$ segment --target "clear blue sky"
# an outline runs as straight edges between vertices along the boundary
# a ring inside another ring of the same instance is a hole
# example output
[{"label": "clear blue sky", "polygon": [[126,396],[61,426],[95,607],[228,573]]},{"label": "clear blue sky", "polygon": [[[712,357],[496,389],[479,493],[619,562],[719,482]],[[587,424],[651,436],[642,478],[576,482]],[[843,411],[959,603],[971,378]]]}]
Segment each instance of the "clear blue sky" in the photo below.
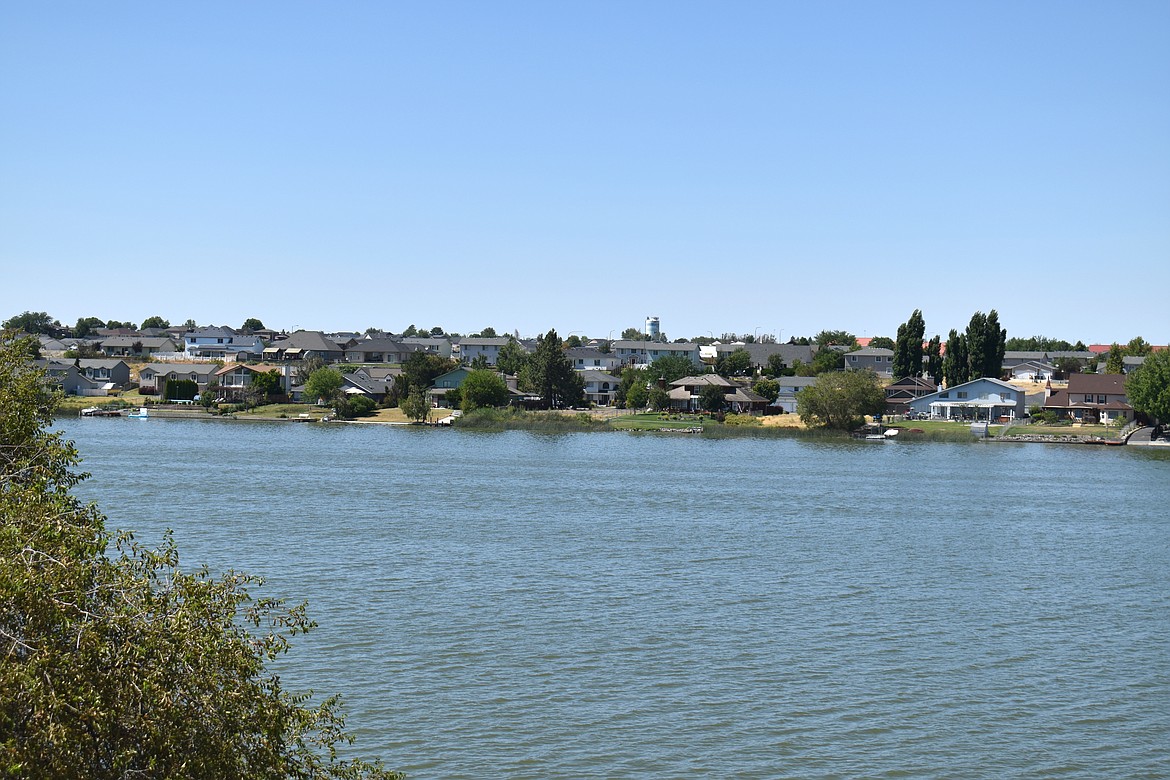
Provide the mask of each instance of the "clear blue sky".
[{"label": "clear blue sky", "polygon": [[670,338],[728,331],[810,335],[824,328],[890,336],[915,307],[923,309],[929,334],[964,327],[973,311],[996,309],[1010,336],[1042,334],[1076,341],[1170,340],[1170,2],[861,3],[509,2],[4,3],[0,8],[0,317],[40,309],[72,324],[80,315],[138,321],[149,315],[235,325],[252,315],[277,328],[355,329],[437,325],[465,333],[483,328],[605,336],[657,314]]}]

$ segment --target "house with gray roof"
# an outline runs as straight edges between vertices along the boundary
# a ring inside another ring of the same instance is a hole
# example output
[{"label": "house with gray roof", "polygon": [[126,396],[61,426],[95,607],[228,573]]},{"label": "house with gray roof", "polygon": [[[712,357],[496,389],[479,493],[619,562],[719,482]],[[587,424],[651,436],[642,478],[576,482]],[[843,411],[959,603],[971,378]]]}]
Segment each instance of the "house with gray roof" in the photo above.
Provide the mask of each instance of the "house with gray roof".
[{"label": "house with gray roof", "polygon": [[594,347],[575,347],[564,350],[564,354],[569,360],[575,370],[582,371],[588,370],[611,371],[620,367],[621,363],[620,358],[612,352],[604,353]]},{"label": "house with gray roof", "polygon": [[865,347],[860,349],[848,352],[845,356],[844,366],[846,371],[865,370],[872,371],[880,376],[892,376],[892,363],[894,351],[888,348],[876,347]]},{"label": "house with gray roof", "polygon": [[779,391],[776,399],[772,402],[772,406],[780,409],[787,413],[797,413],[797,394],[805,388],[816,384],[817,377],[782,376],[774,379],[779,385]]},{"label": "house with gray roof", "polygon": [[911,400],[907,402],[908,412],[915,415],[928,415],[931,419],[1000,421],[1022,419],[1026,412],[1026,392],[1004,381],[988,377],[983,377],[968,382],[939,390]]},{"label": "house with gray roof", "polygon": [[586,401],[601,406],[612,406],[615,399],[615,394],[620,383],[620,379],[605,371],[593,369],[586,369],[578,371],[584,383],[584,392]]},{"label": "house with gray roof", "polygon": [[311,356],[316,356],[327,362],[338,362],[344,359],[344,350],[339,344],[326,338],[322,332],[301,330],[290,334],[287,338],[272,342],[263,351],[263,359],[273,361],[299,361]]},{"label": "house with gray roof", "polygon": [[359,340],[349,342],[345,348],[344,355],[345,362],[371,364],[378,363],[403,364],[414,352],[426,352],[425,347],[416,343],[408,343],[404,340],[385,338],[364,338]]},{"label": "house with gray roof", "polygon": [[139,389],[142,394],[161,394],[167,381],[189,380],[196,382],[200,394],[208,389],[216,373],[222,367],[217,364],[209,362],[199,363],[150,363],[139,369]]},{"label": "house with gray roof", "polygon": [[158,353],[171,353],[180,351],[180,346],[175,340],[169,337],[160,337],[120,335],[105,338],[100,341],[99,347],[106,356],[137,356],[146,357]]}]

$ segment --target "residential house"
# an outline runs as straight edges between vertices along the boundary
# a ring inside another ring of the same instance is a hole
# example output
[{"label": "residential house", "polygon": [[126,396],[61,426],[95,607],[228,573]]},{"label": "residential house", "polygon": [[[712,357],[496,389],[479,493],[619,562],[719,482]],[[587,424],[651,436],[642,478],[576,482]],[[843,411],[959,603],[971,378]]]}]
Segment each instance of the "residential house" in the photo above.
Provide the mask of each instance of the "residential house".
[{"label": "residential house", "polygon": [[266,348],[258,336],[239,333],[228,327],[213,326],[194,330],[184,334],[184,350],[191,358],[205,358],[227,360],[245,360],[258,359]]},{"label": "residential house", "polygon": [[701,365],[698,345],[690,342],[663,342],[632,340],[615,340],[611,346],[611,354],[617,355],[621,365],[638,367],[647,365],[662,357],[683,357],[689,360],[693,365]]},{"label": "residential house", "polygon": [[159,337],[124,335],[105,337],[99,343],[99,347],[106,356],[135,356],[148,357],[156,353],[171,353],[180,351],[179,344],[173,339],[169,337]]},{"label": "residential house", "polygon": [[460,340],[458,345],[459,349],[458,357],[464,364],[471,364],[476,358],[483,357],[486,361],[487,365],[492,366],[496,365],[500,349],[513,339],[506,337],[468,337]]},{"label": "residential house", "polygon": [[1026,411],[1026,396],[1025,392],[1004,381],[988,377],[983,377],[952,387],[939,390],[907,401],[908,413],[928,415],[933,419],[1003,421],[1023,418]]},{"label": "residential house", "polygon": [[772,406],[780,409],[786,413],[797,413],[797,394],[807,387],[815,385],[817,381],[817,377],[782,376],[774,378],[779,385],[779,391],[776,399],[772,402]]},{"label": "residential house", "polygon": [[87,378],[103,384],[110,383],[113,389],[123,389],[129,385],[131,380],[130,366],[124,360],[106,359],[78,359],[76,363],[79,369]]},{"label": "residential house", "polygon": [[251,385],[255,376],[259,374],[274,370],[281,374],[281,388],[283,392],[290,394],[293,380],[291,367],[286,365],[230,363],[218,369],[214,374],[219,387],[219,393],[226,398],[240,398]]},{"label": "residential house", "polygon": [[460,387],[472,370],[465,366],[460,366],[435,378],[431,386],[427,391],[427,397],[433,406],[445,406],[445,395],[451,390]]},{"label": "residential house", "polygon": [[711,364],[737,350],[745,350],[750,355],[752,370],[761,371],[770,367],[772,355],[779,355],[781,368],[790,368],[798,362],[806,365],[812,362],[814,348],[808,345],[767,343],[735,343],[716,343],[700,350],[700,356],[704,362]]},{"label": "residential house", "polygon": [[374,379],[356,373],[342,373],[343,385],[340,391],[350,396],[359,395],[367,397],[379,403],[383,402],[392,389],[394,383],[392,379]]},{"label": "residential house", "polygon": [[429,337],[401,337],[401,342],[406,345],[416,347],[429,353],[437,354],[443,358],[448,359],[452,357],[454,349],[451,340],[445,337],[437,336]]},{"label": "residential house", "polygon": [[150,363],[139,369],[139,392],[147,394],[162,394],[166,381],[189,380],[196,382],[199,393],[205,393],[221,366],[214,363]]},{"label": "residential house", "polygon": [[33,360],[34,365],[44,370],[47,382],[58,387],[67,395],[94,396],[103,396],[107,394],[106,384],[112,388],[112,383],[104,382],[87,378],[74,361],[50,359]]},{"label": "residential house", "polygon": [[403,373],[403,369],[399,367],[377,366],[362,366],[355,369],[352,373],[352,375],[374,380],[393,382],[395,378]]},{"label": "residential house", "polygon": [[717,374],[705,374],[685,377],[670,383],[669,397],[672,408],[693,411],[701,409],[701,400],[700,395],[704,387],[714,385],[723,389],[726,403],[734,413],[747,413],[751,412],[762,413],[768,405],[768,401],[752,391]]},{"label": "residential house", "polygon": [[892,376],[892,364],[894,351],[887,348],[877,347],[866,347],[846,353],[844,365],[846,371],[859,370],[869,370],[880,376]]},{"label": "residential house", "polygon": [[345,361],[351,363],[378,363],[401,364],[405,362],[411,354],[426,350],[419,344],[409,344],[404,341],[387,338],[367,338],[349,342],[345,347],[344,356]]},{"label": "residential house", "polygon": [[885,388],[886,400],[886,414],[903,415],[909,413],[909,402],[922,396],[937,391],[936,386],[930,381],[921,377],[906,377],[893,382]]},{"label": "residential house", "polygon": [[322,332],[300,330],[291,334],[286,338],[271,343],[261,352],[265,361],[296,361],[315,356],[327,362],[338,362],[344,360],[344,350],[338,343],[327,339]]},{"label": "residential house", "polygon": [[575,370],[582,371],[586,370],[607,371],[613,371],[619,368],[622,360],[612,352],[604,353],[594,347],[575,347],[564,350],[565,355],[569,360]]},{"label": "residential house", "polygon": [[1057,372],[1055,365],[1039,360],[1029,360],[1014,365],[1007,369],[1013,380],[1029,381],[1034,382],[1051,380]]},{"label": "residential house", "polygon": [[1043,408],[1055,412],[1077,422],[1090,424],[1109,423],[1119,419],[1132,420],[1134,416],[1134,408],[1129,404],[1125,389],[1125,374],[1083,374],[1070,374],[1067,389],[1054,391],[1044,403]]},{"label": "residential house", "polygon": [[579,371],[584,383],[584,393],[586,401],[601,406],[613,406],[615,395],[621,380],[607,372],[590,368]]}]

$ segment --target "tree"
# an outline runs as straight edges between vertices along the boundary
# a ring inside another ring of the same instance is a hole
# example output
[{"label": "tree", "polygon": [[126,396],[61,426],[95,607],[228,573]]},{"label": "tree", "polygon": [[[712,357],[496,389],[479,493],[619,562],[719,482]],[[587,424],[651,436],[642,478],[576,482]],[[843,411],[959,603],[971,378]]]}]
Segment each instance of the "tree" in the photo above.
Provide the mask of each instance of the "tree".
[{"label": "tree", "polygon": [[36,312],[26,311],[3,322],[2,327],[6,330],[11,330],[34,335],[55,335],[64,327],[46,312]]},{"label": "tree", "polygon": [[505,380],[495,371],[487,369],[479,369],[470,371],[460,385],[461,397],[461,407],[466,413],[482,407],[497,407],[506,405],[509,397],[509,391]]},{"label": "tree", "polygon": [[425,395],[425,391],[415,388],[405,397],[400,400],[399,407],[405,416],[409,419],[415,422],[421,422],[425,421],[430,411],[430,404]]},{"label": "tree", "polygon": [[335,369],[328,367],[323,367],[313,371],[304,384],[302,396],[310,402],[330,404],[336,399],[344,383],[344,379],[341,373]]},{"label": "tree", "polygon": [[146,318],[141,324],[141,329],[165,329],[170,327],[170,322],[160,316],[156,315]]},{"label": "tree", "polygon": [[787,365],[783,356],[778,353],[768,355],[768,367],[765,372],[774,377],[795,375],[795,368]]},{"label": "tree", "polygon": [[925,354],[926,358],[925,371],[925,376],[930,378],[933,384],[937,386],[941,385],[943,378],[943,358],[941,354],[941,337],[937,334],[930,339],[927,345]]},{"label": "tree", "polygon": [[1122,374],[1124,371],[1124,364],[1125,350],[1118,343],[1113,343],[1107,355],[1104,369],[1104,373],[1109,374]]},{"label": "tree", "polygon": [[453,369],[456,363],[435,353],[418,351],[411,354],[403,364],[403,372],[412,389],[423,391],[429,388],[437,377]]},{"label": "tree", "polygon": [[485,354],[477,354],[468,365],[471,368],[475,370],[482,369],[486,369],[490,367],[490,364]]},{"label": "tree", "polygon": [[520,344],[515,338],[510,339],[501,347],[496,360],[496,367],[507,375],[518,376],[527,365],[531,356]]},{"label": "tree", "polygon": [[841,330],[823,330],[814,337],[814,343],[821,347],[830,346],[843,346],[851,348],[857,348],[857,341],[855,336],[847,331]]},{"label": "tree", "polygon": [[656,384],[648,391],[647,402],[650,408],[655,411],[661,411],[670,407],[670,397],[668,391]]},{"label": "tree", "polygon": [[197,325],[194,319],[188,318],[183,324],[184,328],[189,331],[196,329]]},{"label": "tree", "polygon": [[1164,349],[1148,353],[1140,367],[1134,370],[1127,376],[1125,386],[1127,398],[1134,409],[1161,423],[1170,422],[1170,350]]},{"label": "tree", "polygon": [[563,348],[567,349],[580,347],[582,343],[581,338],[573,333],[564,340]]},{"label": "tree", "polygon": [[752,372],[752,361],[750,353],[742,347],[719,357],[716,362],[716,373],[724,377],[743,376]]},{"label": "tree", "polygon": [[780,386],[778,382],[772,379],[762,378],[753,383],[752,389],[756,394],[764,398],[770,403],[776,400],[778,396]]},{"label": "tree", "polygon": [[637,382],[629,386],[626,390],[624,396],[624,401],[626,408],[633,409],[642,409],[647,407],[649,403],[649,391],[644,382]]},{"label": "tree", "polygon": [[313,628],[304,604],[288,606],[282,600],[255,596],[261,578],[233,571],[217,577],[202,569],[187,571],[169,534],[157,550],[142,546],[128,533],[110,532],[98,507],[81,501],[70,492],[85,476],[76,472],[78,453],[60,434],[48,432],[59,395],[48,390],[42,372],[28,367],[29,343],[4,339],[0,350],[0,554],[0,758],[5,773],[29,779],[83,777],[101,780],[135,777],[235,778],[397,778],[377,763],[338,761],[333,750],[349,740],[338,698],[331,697],[313,706],[303,696],[287,691],[268,665],[289,650],[292,638]]},{"label": "tree", "polygon": [[420,335],[428,335],[434,337],[440,337],[444,335],[444,329],[439,326],[435,326],[430,329],[429,332]]},{"label": "tree", "polygon": [[713,413],[717,413],[726,408],[727,403],[726,399],[725,388],[719,385],[711,384],[707,384],[702,387],[699,392],[699,407],[705,411]]},{"label": "tree", "polygon": [[315,353],[310,353],[309,355],[298,362],[296,369],[296,376],[295,380],[297,384],[304,385],[312,374],[316,371],[328,365],[324,359]]},{"label": "tree", "polygon": [[264,330],[264,323],[258,318],[250,317],[245,320],[241,326],[241,330],[246,333],[250,334],[260,330]]},{"label": "tree", "polygon": [[885,394],[879,379],[872,371],[849,371],[819,375],[816,383],[797,392],[797,411],[802,421],[808,426],[822,426],[840,430],[848,430],[857,426],[865,415],[878,415],[883,413],[885,408]]},{"label": "tree", "polygon": [[665,355],[654,360],[648,368],[648,375],[654,379],[662,379],[668,384],[686,376],[692,375],[698,372],[697,368],[688,357],[681,355]]},{"label": "tree", "polygon": [[483,338],[498,338],[496,330],[493,327],[489,326],[483,329],[480,333],[479,336]]},{"label": "tree", "polygon": [[268,398],[281,392],[281,375],[278,370],[274,369],[254,374],[252,380],[251,387]]},{"label": "tree", "polygon": [[1127,356],[1140,357],[1146,356],[1152,352],[1152,346],[1139,336],[1130,340],[1125,347],[1125,353]]},{"label": "tree", "polygon": [[123,329],[133,331],[137,329],[133,322],[127,321],[109,320],[106,324],[107,329],[118,330]]},{"label": "tree", "polygon": [[623,330],[621,334],[621,340],[644,341],[648,341],[650,337],[646,334],[644,334],[637,328],[631,327]]},{"label": "tree", "polygon": [[906,322],[899,326],[897,333],[897,339],[893,347],[894,351],[892,371],[895,380],[910,377],[921,376],[923,371],[923,341],[925,330],[925,324],[920,310],[915,309]]},{"label": "tree", "polygon": [[1003,371],[1003,362],[1006,350],[1007,330],[1000,327],[997,311],[993,309],[987,315],[985,340],[986,346],[986,359],[983,375],[994,378],[999,378]]},{"label": "tree", "polygon": [[895,350],[896,344],[894,340],[888,337],[882,336],[878,336],[870,339],[868,346],[872,348],[881,348]]},{"label": "tree", "polygon": [[[646,405],[647,398],[646,394],[647,370],[633,367],[627,367],[622,370],[615,394],[615,400],[626,405],[627,408],[640,408]],[[633,399],[629,396],[633,392]]]},{"label": "tree", "polygon": [[81,339],[86,338],[97,329],[105,327],[105,322],[99,318],[93,317],[79,318],[72,331],[73,337]]},{"label": "tree", "polygon": [[798,373],[798,375],[813,375],[818,376],[822,374],[842,370],[844,365],[844,353],[827,346],[822,346],[816,352],[810,365],[811,373],[807,374]]},{"label": "tree", "polygon": [[945,381],[949,388],[969,381],[968,355],[965,337],[952,328],[948,337],[942,368]]},{"label": "tree", "polygon": [[579,406],[583,403],[584,391],[584,383],[582,377],[573,369],[570,359],[563,353],[561,340],[554,329],[550,329],[547,333],[537,338],[537,344],[528,366],[526,380],[531,390],[541,396],[544,408],[554,408]]},{"label": "tree", "polygon": [[967,352],[968,374],[969,379],[977,379],[984,376],[984,369],[987,362],[987,316],[977,310],[972,316],[965,333],[965,340]]},{"label": "tree", "polygon": [[414,324],[410,324],[401,334],[402,337],[407,338],[414,337],[418,335],[418,330]]}]

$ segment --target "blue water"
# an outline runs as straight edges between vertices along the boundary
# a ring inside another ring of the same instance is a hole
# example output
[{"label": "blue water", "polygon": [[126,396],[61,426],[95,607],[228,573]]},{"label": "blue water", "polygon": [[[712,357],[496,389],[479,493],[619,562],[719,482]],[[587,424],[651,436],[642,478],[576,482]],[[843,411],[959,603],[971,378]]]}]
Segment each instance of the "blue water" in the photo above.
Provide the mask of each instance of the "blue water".
[{"label": "blue water", "polygon": [[287,686],[344,695],[357,741],[353,755],[377,756],[415,778],[707,777],[1154,778],[1170,774],[1170,457],[1150,449],[998,444],[827,443],[780,439],[710,440],[662,435],[484,433],[371,426],[70,419],[60,423],[77,442],[93,478],[78,491],[99,501],[113,526],[136,529],[148,541],[172,527],[186,565],[244,569],[268,577],[265,593],[307,600],[321,628],[299,641],[281,667]]}]

